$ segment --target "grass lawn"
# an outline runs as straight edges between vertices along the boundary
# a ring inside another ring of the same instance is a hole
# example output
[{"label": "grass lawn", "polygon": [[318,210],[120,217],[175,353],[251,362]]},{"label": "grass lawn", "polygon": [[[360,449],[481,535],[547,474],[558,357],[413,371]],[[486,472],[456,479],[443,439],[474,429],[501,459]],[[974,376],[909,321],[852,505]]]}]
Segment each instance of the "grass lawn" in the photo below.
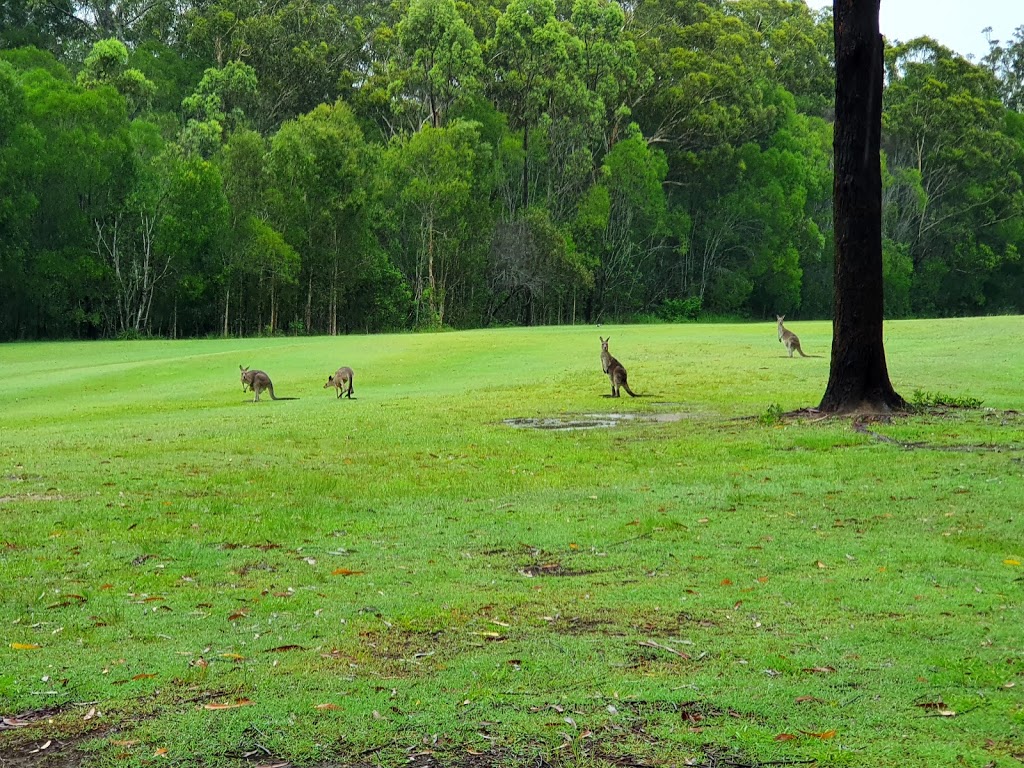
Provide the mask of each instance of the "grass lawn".
[{"label": "grass lawn", "polygon": [[[809,359],[786,358],[774,324],[548,328],[329,338],[22,344],[0,346],[0,717],[0,765],[531,765],[584,766],[817,763],[822,766],[1014,766],[1024,762],[1024,517],[1023,317],[887,323],[887,352],[892,383],[908,399],[917,390],[982,399],[983,408],[934,411],[855,429],[850,419],[777,418],[779,413],[818,404],[827,380],[831,324],[792,321]],[[611,399],[599,358],[601,333],[641,398]],[[239,364],[267,370],[282,402],[241,393]],[[321,385],[342,364],[355,369],[355,398],[339,400]],[[525,419],[615,424],[591,429],[532,429]]]}]

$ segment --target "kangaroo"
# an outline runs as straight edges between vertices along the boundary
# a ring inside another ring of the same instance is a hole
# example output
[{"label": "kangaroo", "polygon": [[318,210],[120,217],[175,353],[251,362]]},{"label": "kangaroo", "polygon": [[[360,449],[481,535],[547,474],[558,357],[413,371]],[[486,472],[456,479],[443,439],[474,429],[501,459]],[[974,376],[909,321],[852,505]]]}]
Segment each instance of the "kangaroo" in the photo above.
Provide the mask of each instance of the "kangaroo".
[{"label": "kangaroo", "polygon": [[606,339],[599,337],[601,344],[601,358],[603,371],[608,374],[611,382],[612,397],[620,397],[619,390],[621,386],[631,397],[637,397],[629,387],[627,381],[627,372],[623,365],[609,353],[608,348],[610,337]]},{"label": "kangaroo", "polygon": [[279,398],[275,395],[273,385],[268,375],[263,370],[251,370],[240,365],[242,387],[244,392],[248,389],[254,392],[254,398],[253,402],[259,402],[260,398],[260,393],[264,390],[268,390],[272,400],[292,400],[297,398]]},{"label": "kangaroo", "polygon": [[778,338],[788,351],[789,357],[793,357],[794,351],[798,352],[801,357],[810,357],[803,352],[800,342],[796,334],[784,328],[783,323],[784,315],[777,315]]},{"label": "kangaroo", "polygon": [[[351,399],[353,392],[353,383],[354,373],[352,369],[348,367],[340,367],[334,375],[330,376],[324,386],[325,389],[332,387],[336,388],[337,397],[340,398],[344,395]],[[345,387],[347,383],[347,392],[345,392]]]}]

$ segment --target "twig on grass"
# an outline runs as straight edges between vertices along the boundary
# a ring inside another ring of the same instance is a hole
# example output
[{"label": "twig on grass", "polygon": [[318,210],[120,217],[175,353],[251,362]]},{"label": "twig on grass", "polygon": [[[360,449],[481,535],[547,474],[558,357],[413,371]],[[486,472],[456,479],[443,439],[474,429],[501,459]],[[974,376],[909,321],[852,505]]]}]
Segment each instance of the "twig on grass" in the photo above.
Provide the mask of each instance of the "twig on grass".
[{"label": "twig on grass", "polygon": [[649,532],[632,537],[607,545],[606,548],[614,547],[637,540],[651,537],[654,531],[649,531]]}]

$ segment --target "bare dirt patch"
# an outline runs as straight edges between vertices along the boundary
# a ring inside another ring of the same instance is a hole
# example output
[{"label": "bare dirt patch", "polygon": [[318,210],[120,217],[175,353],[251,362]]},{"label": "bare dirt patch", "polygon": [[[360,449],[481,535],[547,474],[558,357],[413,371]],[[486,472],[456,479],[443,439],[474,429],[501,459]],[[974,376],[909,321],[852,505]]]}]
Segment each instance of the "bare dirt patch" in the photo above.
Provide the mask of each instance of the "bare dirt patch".
[{"label": "bare dirt patch", "polygon": [[[513,428],[558,431],[589,429],[610,428],[630,423],[669,423],[682,421],[695,416],[682,412],[647,412],[643,413],[609,413],[567,414],[543,417],[520,417],[505,419],[502,423]],[[678,403],[656,403],[655,405],[678,407]]]},{"label": "bare dirt patch", "polygon": [[520,568],[518,572],[522,575],[529,577],[540,577],[544,576],[553,577],[565,577],[591,575],[600,572],[595,570],[575,569],[565,566],[558,562],[550,562],[552,563],[533,564]]}]

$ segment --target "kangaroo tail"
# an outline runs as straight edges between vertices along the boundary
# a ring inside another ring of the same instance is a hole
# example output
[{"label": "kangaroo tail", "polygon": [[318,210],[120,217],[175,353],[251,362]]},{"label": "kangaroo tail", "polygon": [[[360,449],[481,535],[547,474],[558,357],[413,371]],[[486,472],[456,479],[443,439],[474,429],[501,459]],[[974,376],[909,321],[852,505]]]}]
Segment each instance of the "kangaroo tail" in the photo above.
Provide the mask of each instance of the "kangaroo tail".
[{"label": "kangaroo tail", "polygon": [[799,353],[801,357],[809,357],[809,356],[805,354],[800,346],[795,347]]},{"label": "kangaroo tail", "polygon": [[624,381],[621,386],[631,397],[637,397],[637,395],[629,388],[628,384]]}]

